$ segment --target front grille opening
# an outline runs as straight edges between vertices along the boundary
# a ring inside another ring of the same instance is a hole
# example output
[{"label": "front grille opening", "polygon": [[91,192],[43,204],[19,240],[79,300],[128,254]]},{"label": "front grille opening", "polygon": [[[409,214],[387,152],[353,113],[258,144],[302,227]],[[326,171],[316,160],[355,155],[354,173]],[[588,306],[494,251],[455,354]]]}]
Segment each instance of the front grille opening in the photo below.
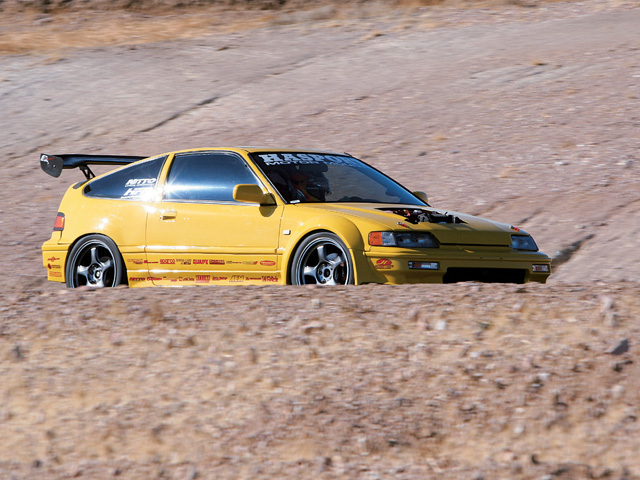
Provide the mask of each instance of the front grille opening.
[{"label": "front grille opening", "polygon": [[471,281],[489,283],[511,283],[522,284],[525,280],[526,270],[518,269],[503,269],[481,268],[449,268],[443,278],[443,283],[453,283]]}]

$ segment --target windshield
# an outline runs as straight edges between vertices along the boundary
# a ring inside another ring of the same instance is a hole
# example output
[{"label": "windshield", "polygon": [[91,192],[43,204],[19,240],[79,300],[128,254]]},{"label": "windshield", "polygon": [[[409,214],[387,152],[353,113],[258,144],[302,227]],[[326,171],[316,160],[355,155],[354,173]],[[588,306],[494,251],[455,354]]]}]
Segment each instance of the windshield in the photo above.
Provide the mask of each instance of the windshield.
[{"label": "windshield", "polygon": [[423,205],[425,204],[400,185],[373,168],[357,159],[349,156],[305,153],[256,153],[251,155],[254,161],[270,180],[283,198],[289,203],[322,202],[357,202]]}]

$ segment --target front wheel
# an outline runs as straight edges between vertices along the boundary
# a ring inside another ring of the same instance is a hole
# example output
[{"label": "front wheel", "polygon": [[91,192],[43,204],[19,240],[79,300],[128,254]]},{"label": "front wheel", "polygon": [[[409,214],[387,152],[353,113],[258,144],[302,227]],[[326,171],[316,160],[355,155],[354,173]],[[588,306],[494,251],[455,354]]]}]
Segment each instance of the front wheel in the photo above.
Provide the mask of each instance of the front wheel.
[{"label": "front wheel", "polygon": [[78,242],[72,249],[68,258],[66,270],[66,285],[70,288],[85,286],[98,288],[105,287],[114,287],[121,284],[124,270],[124,264],[117,246],[110,238],[100,235],[89,235]]},{"label": "front wheel", "polygon": [[354,283],[354,277],[353,264],[347,247],[337,235],[327,232],[319,232],[308,237],[300,244],[293,258],[291,274],[291,283],[295,285],[313,284],[324,285],[342,285]]}]

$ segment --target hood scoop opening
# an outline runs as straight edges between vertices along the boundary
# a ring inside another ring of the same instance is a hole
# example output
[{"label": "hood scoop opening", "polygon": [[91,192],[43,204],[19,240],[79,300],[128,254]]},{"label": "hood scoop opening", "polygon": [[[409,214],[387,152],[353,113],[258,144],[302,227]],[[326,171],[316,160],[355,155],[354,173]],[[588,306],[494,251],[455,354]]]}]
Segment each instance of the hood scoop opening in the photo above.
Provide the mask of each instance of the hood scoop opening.
[{"label": "hood scoop opening", "polygon": [[389,212],[401,216],[409,223],[416,224],[425,222],[429,223],[450,224],[455,224],[468,223],[454,215],[446,213],[442,213],[420,209],[392,208],[379,208],[378,210]]}]

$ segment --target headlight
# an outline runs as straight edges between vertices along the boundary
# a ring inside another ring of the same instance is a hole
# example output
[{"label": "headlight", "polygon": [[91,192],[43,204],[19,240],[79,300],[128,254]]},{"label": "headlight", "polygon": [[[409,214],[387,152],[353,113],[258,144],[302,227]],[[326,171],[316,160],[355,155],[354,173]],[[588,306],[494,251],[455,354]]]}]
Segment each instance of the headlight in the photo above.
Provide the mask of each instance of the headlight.
[{"label": "headlight", "polygon": [[369,244],[373,246],[388,246],[404,248],[438,248],[438,242],[432,234],[424,232],[370,232],[368,238]]},{"label": "headlight", "polygon": [[537,251],[539,250],[534,240],[531,236],[519,235],[512,235],[511,238],[512,244],[512,248],[516,250]]}]

